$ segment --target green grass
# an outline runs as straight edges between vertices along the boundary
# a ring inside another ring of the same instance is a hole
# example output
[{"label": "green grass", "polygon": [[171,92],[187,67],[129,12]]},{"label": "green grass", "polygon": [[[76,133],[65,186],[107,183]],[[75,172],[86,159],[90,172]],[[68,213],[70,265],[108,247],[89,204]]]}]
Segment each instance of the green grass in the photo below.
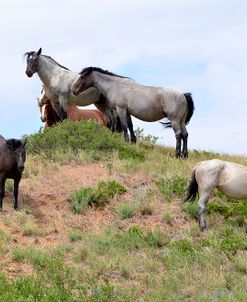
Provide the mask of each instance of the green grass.
[{"label": "green grass", "polygon": [[123,202],[115,207],[115,212],[119,215],[121,219],[125,219],[130,218],[134,216],[139,207],[139,205],[132,202]]},{"label": "green grass", "polygon": [[145,150],[133,144],[126,144],[123,140],[122,135],[116,133],[112,133],[109,129],[100,126],[93,121],[86,121],[74,122],[66,120],[62,123],[57,123],[55,126],[48,129],[43,133],[41,131],[35,134],[27,136],[27,145],[26,147],[28,154],[39,155],[58,162],[76,162],[80,161],[81,152],[86,152],[87,156],[94,160],[109,159],[112,152],[116,151],[120,159],[124,159],[145,160]]},{"label": "green grass", "polygon": [[[119,302],[207,301],[242,302],[247,300],[246,286],[247,280],[246,201],[230,200],[216,190],[208,205],[207,215],[209,230],[202,233],[195,221],[198,217],[198,203],[179,203],[184,199],[192,168],[199,161],[212,158],[220,158],[237,162],[241,164],[247,164],[247,159],[243,157],[233,157],[209,152],[191,151],[188,160],[179,160],[174,158],[174,149],[153,145],[150,137],[145,137],[143,131],[139,131],[140,143],[135,146],[123,143],[122,135],[112,134],[106,129],[102,129],[93,123],[75,123],[65,122],[44,133],[39,133],[29,136],[27,168],[27,177],[38,179],[47,175],[47,168],[51,165],[56,171],[61,163],[100,160],[100,164],[106,168],[111,176],[119,181],[100,182],[95,187],[81,188],[71,193],[69,205],[73,211],[59,218],[64,222],[62,229],[65,236],[64,241],[41,248],[44,238],[32,238],[48,234],[39,232],[43,225],[32,216],[32,210],[16,212],[12,211],[2,212],[3,228],[0,232],[0,302],[40,301],[45,302],[55,301],[102,302],[114,301]],[[127,184],[128,190],[124,196],[119,196],[127,190],[121,183]],[[96,227],[92,221],[97,216]],[[75,217],[74,213],[84,213]],[[42,158],[42,165],[37,164]],[[90,206],[95,207],[92,212]],[[17,271],[19,277],[14,276]],[[123,202],[127,199],[132,202]],[[101,216],[104,220],[101,225]]]},{"label": "green grass", "polygon": [[78,214],[81,213],[85,212],[85,211],[88,207],[89,206],[98,206],[103,205],[116,195],[122,194],[122,193],[126,192],[126,188],[121,184],[117,183],[115,180],[107,182],[103,181],[99,182],[98,186],[95,188],[81,188],[71,193],[70,198],[69,196],[70,207],[73,212]]}]

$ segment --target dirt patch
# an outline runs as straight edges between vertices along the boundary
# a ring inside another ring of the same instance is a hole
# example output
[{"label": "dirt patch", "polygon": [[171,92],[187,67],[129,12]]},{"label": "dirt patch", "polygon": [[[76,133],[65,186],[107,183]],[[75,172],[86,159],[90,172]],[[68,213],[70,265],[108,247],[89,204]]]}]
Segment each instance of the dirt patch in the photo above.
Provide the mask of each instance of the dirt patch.
[{"label": "dirt patch", "polygon": [[[12,251],[14,247],[25,248],[32,247],[49,249],[59,245],[64,245],[69,243],[68,234],[71,230],[89,231],[93,233],[97,233],[101,231],[104,226],[109,225],[115,221],[119,221],[119,227],[124,229],[136,225],[146,229],[154,228],[158,227],[169,234],[176,234],[179,228],[188,228],[191,226],[179,205],[179,201],[175,201],[168,209],[173,221],[169,224],[162,221],[163,212],[165,207],[163,199],[157,198],[154,203],[154,209],[152,215],[145,215],[137,214],[133,218],[122,221],[113,210],[119,201],[116,197],[111,203],[102,208],[90,208],[83,214],[78,215],[71,212],[69,208],[68,198],[72,191],[80,187],[96,186],[100,180],[109,180],[113,178],[109,171],[103,164],[93,163],[88,163],[83,165],[64,165],[54,169],[48,168],[37,175],[32,175],[28,178],[21,181],[20,186],[20,208],[25,210],[26,220],[30,220],[34,221],[37,227],[45,232],[41,235],[24,235],[20,218],[13,208],[12,194],[8,194],[4,200],[4,211],[0,216],[0,229],[7,234],[8,240],[4,241],[3,245],[6,250],[3,259],[1,270],[9,276],[13,278],[19,275],[32,273],[32,268],[26,263],[18,263],[12,260]],[[114,178],[118,181],[124,184],[127,188],[127,192],[120,198],[125,199],[135,199],[133,192],[144,189],[149,185],[150,180],[142,173],[138,172],[130,176],[121,174],[114,173]]]}]

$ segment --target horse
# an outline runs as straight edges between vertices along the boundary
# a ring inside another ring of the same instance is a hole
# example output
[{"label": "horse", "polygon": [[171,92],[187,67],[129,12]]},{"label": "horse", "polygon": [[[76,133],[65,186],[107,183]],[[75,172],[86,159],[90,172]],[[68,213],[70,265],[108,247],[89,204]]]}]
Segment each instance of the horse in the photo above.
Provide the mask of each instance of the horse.
[{"label": "horse", "polygon": [[133,132],[133,126],[130,119],[130,114],[141,120],[149,122],[157,121],[165,117],[170,121],[162,124],[166,127],[172,127],[176,137],[176,157],[181,157],[181,141],[183,141],[183,146],[182,155],[184,158],[188,157],[187,143],[188,135],[185,125],[189,123],[194,111],[194,102],[190,93],[180,93],[171,89],[159,87],[145,86],[137,83],[129,78],[121,76],[97,67],[87,67],[80,72],[80,76],[74,83],[72,90],[74,95],[78,95],[90,88],[96,88],[101,92],[116,111],[120,118],[123,128],[125,141],[129,141],[128,128],[132,136]]},{"label": "horse", "polygon": [[18,201],[19,182],[20,182],[24,168],[26,157],[26,153],[25,148],[26,140],[23,144],[20,140],[12,139],[5,140],[4,136],[0,136],[0,211],[2,211],[2,207],[3,199],[5,195],[5,185],[6,179],[11,178],[9,179],[14,179],[14,209],[16,210],[19,208]]},{"label": "horse", "polygon": [[242,165],[231,162],[215,159],[200,162],[195,166],[192,172],[191,180],[187,190],[187,195],[185,201],[194,201],[199,191],[200,196],[198,204],[199,204],[199,225],[202,231],[207,228],[206,221],[205,213],[207,204],[214,189],[216,188],[230,198],[243,199],[247,198],[247,167]]},{"label": "horse", "polygon": [[[80,109],[75,106],[71,105],[68,105],[67,111],[68,119],[73,121],[88,120],[93,120],[99,123],[100,125],[107,126],[107,118],[100,111],[96,109],[88,110],[84,110]],[[47,100],[45,102],[39,99],[38,100],[38,105],[40,109],[41,117],[41,121],[45,123],[45,129],[50,127],[52,126],[61,120],[53,108],[49,99],[45,99]]]},{"label": "horse", "polygon": [[108,117],[112,131],[117,131],[121,132],[122,129],[119,129],[118,119],[116,113],[102,94],[96,88],[92,87],[77,96],[73,95],[71,91],[74,84],[80,76],[79,74],[71,71],[58,63],[51,57],[41,54],[42,50],[41,47],[37,52],[31,51],[25,53],[27,65],[26,70],[26,74],[28,77],[32,77],[34,73],[37,73],[44,86],[45,93],[51,102],[53,108],[59,116],[61,120],[67,118],[67,104],[81,106],[85,106],[93,104],[105,115]]}]

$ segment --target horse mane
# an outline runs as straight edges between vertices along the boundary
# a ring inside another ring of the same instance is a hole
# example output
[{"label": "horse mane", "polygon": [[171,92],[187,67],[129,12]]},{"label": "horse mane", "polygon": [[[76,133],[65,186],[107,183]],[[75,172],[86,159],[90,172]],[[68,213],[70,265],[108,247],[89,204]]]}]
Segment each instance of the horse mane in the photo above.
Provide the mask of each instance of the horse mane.
[{"label": "horse mane", "polygon": [[23,145],[21,141],[22,140],[12,139],[8,139],[7,141],[6,139],[6,144],[8,148],[9,149],[15,151],[15,150]]},{"label": "horse mane", "polygon": [[130,79],[129,77],[125,77],[111,72],[107,70],[103,70],[103,69],[98,67],[94,67],[90,66],[92,67],[87,67],[82,70],[79,74],[81,75],[83,72],[85,75],[85,76],[90,74],[91,72],[95,71],[108,75],[122,78],[126,78]]},{"label": "horse mane", "polygon": [[[60,67],[66,70],[70,71],[68,68],[60,64],[51,57],[46,55],[41,54],[41,56],[43,56],[51,60],[52,61]],[[30,51],[25,53],[24,54],[23,56],[25,57],[26,56],[28,57],[35,53],[35,51]]]},{"label": "horse mane", "polygon": [[43,56],[49,59],[55,63],[60,67],[66,70],[70,71],[68,68],[60,64],[51,57],[46,55],[40,55]]}]

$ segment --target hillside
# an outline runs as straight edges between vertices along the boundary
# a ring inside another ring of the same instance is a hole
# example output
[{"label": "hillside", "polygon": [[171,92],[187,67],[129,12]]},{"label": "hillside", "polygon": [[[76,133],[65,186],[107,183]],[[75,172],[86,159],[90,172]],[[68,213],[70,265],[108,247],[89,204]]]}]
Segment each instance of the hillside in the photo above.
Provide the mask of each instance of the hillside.
[{"label": "hillside", "polygon": [[27,150],[28,154],[24,176],[20,185],[20,211],[14,211],[12,204],[12,183],[8,180],[6,197],[3,204],[4,211],[0,215],[0,251],[1,255],[0,276],[0,301],[185,301],[246,301],[247,267],[247,201],[229,200],[217,191],[209,204],[207,217],[209,228],[204,234],[199,230],[196,218],[197,214],[197,204],[182,204],[192,168],[199,161],[211,158],[220,158],[247,165],[247,157],[234,157],[195,150],[190,152],[188,160],[179,160],[174,158],[174,149],[152,144],[154,138],[146,136],[139,130],[139,141],[136,146],[124,143],[121,135],[112,133],[91,122],[66,122],[48,130],[45,134],[40,132],[28,137]]}]

